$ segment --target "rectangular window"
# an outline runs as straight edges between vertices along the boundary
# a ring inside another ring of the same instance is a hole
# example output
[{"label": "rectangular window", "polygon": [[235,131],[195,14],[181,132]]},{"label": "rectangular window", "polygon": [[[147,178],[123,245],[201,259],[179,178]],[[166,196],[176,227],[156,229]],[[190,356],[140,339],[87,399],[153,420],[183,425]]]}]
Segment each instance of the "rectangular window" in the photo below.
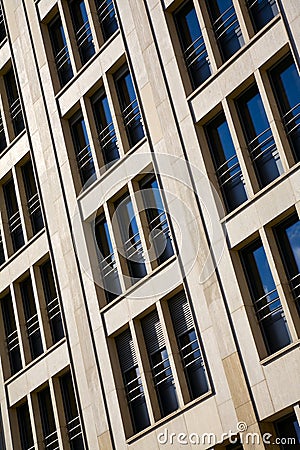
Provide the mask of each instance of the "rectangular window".
[{"label": "rectangular window", "polygon": [[12,121],[15,136],[19,135],[25,128],[21,103],[14,73],[12,67],[4,76],[4,78],[9,107],[11,121]]},{"label": "rectangular window", "polygon": [[6,138],[5,133],[3,122],[3,120],[1,114],[0,115],[0,152],[6,148],[7,146]]},{"label": "rectangular window", "polygon": [[152,175],[151,177],[141,183],[142,196],[149,228],[149,237],[151,246],[153,246],[157,260],[159,265],[171,257],[174,253],[171,241],[171,236],[166,214],[163,205],[156,178]]},{"label": "rectangular window", "polygon": [[118,28],[118,25],[113,0],[96,0],[97,11],[104,41],[108,40],[115,32]]},{"label": "rectangular window", "polygon": [[84,445],[83,441],[81,425],[76,402],[73,385],[71,374],[69,372],[60,378],[60,382],[63,400],[64,410],[66,420],[68,436],[71,450],[84,450]]},{"label": "rectangular window", "polygon": [[265,26],[269,22],[278,14],[278,10],[276,0],[247,0],[247,5],[251,19],[253,27],[255,32],[257,32]]},{"label": "rectangular window", "polygon": [[95,53],[95,49],[91,30],[85,5],[84,0],[70,0],[70,10],[78,48],[82,64],[84,65]]},{"label": "rectangular window", "polygon": [[48,317],[50,325],[53,343],[56,343],[64,337],[64,332],[59,301],[54,280],[52,268],[50,260],[49,260],[40,267],[43,287],[46,303]]},{"label": "rectangular window", "polygon": [[280,446],[280,450],[295,450],[300,448],[300,427],[296,415],[293,413],[275,422],[275,428],[278,436],[281,440],[282,444]]},{"label": "rectangular window", "polygon": [[120,365],[121,367],[128,405],[133,425],[134,432],[137,433],[150,425],[150,421],[141,378],[134,346],[131,334],[129,328],[116,338],[116,342]]},{"label": "rectangular window", "polygon": [[0,265],[2,265],[5,261],[5,256],[3,242],[1,231],[0,232]]},{"label": "rectangular window", "polygon": [[195,9],[192,0],[175,12],[175,20],[185,61],[190,77],[193,88],[197,88],[199,86],[211,75],[211,71],[206,48]]},{"label": "rectangular window", "polygon": [[120,282],[115,259],[114,253],[106,219],[104,215],[100,215],[96,220],[95,227],[95,233],[96,241],[98,248],[98,252],[100,268],[106,296],[108,302],[111,301],[121,294],[121,289]]},{"label": "rectangular window", "polygon": [[29,276],[27,279],[20,283],[20,287],[25,318],[26,324],[26,329],[29,342],[32,359],[36,358],[43,353],[43,347],[41,337],[40,327],[36,308],[31,278]]},{"label": "rectangular window", "polygon": [[276,228],[277,239],[283,260],[286,272],[290,287],[300,315],[300,219],[295,215],[286,220],[278,226]]},{"label": "rectangular window", "polygon": [[200,348],[190,307],[184,292],[181,292],[171,299],[169,300],[168,304],[171,316],[183,367],[185,374],[191,398],[194,399],[204,394],[209,390],[205,367]]},{"label": "rectangular window", "polygon": [[300,162],[300,78],[295,64],[292,57],[289,55],[277,65],[271,69],[270,74],[275,96],[285,129],[295,156],[296,160]]},{"label": "rectangular window", "polygon": [[242,251],[241,255],[248,284],[255,310],[257,320],[260,326],[268,353],[271,354],[287,346],[291,341],[290,335],[281,303],[267,259],[261,240],[257,240]]},{"label": "rectangular window", "polygon": [[53,410],[51,396],[49,386],[38,393],[38,399],[41,416],[44,440],[44,445],[45,449],[54,450],[59,448],[59,444]]},{"label": "rectangular window", "polygon": [[92,99],[93,110],[97,128],[99,143],[102,151],[104,162],[105,164],[110,166],[111,164],[120,158],[117,143],[116,135],[114,126],[109,106],[107,97],[104,91],[105,90],[101,90],[95,94]]},{"label": "rectangular window", "polygon": [[156,310],[147,315],[141,322],[145,341],[151,368],[154,386],[157,394],[162,417],[163,417],[178,409],[178,400],[171,367],[163,333],[160,321]]},{"label": "rectangular window", "polygon": [[34,444],[32,430],[30,417],[29,412],[28,404],[27,402],[17,408],[17,414],[18,420],[21,445],[22,450],[33,450],[34,448]]},{"label": "rectangular window", "polygon": [[17,331],[15,317],[13,308],[12,299],[10,293],[1,299],[1,306],[5,332],[7,349],[10,363],[11,373],[13,375],[22,369],[22,364],[20,351],[19,340]]},{"label": "rectangular window", "polygon": [[3,187],[5,201],[6,205],[8,220],[9,229],[14,251],[16,251],[24,245],[24,237],[22,227],[20,214],[16,194],[13,178],[11,178]]},{"label": "rectangular window", "polygon": [[206,0],[207,7],[210,15],[215,35],[223,61],[226,61],[244,45],[244,41],[232,0]]},{"label": "rectangular window", "polygon": [[27,206],[28,212],[31,222],[33,233],[34,234],[41,230],[44,226],[39,197],[37,190],[37,188],[33,171],[32,162],[29,160],[22,168],[22,172],[25,189],[27,202]]},{"label": "rectangular window", "polygon": [[57,71],[61,87],[63,87],[73,76],[73,72],[66,40],[64,30],[62,24],[61,19],[58,14],[48,26],[52,47],[52,49],[55,61]]},{"label": "rectangular window", "polygon": [[230,212],[247,200],[247,196],[244,183],[243,177],[232,139],[229,130],[227,122],[223,113],[221,113],[207,125],[205,129],[216,174],[226,208]]},{"label": "rectangular window", "polygon": [[70,121],[71,134],[76,155],[78,169],[81,177],[82,185],[84,185],[88,182],[90,183],[95,180],[96,177],[94,164],[91,150],[84,120],[80,111],[74,115]]},{"label": "rectangular window", "polygon": [[256,86],[254,85],[249,89],[238,99],[237,104],[242,123],[248,149],[253,164],[259,181],[260,187],[264,187],[279,176],[283,171],[277,148],[273,136],[265,111],[260,94]]},{"label": "rectangular window", "polygon": [[0,43],[2,43],[6,37],[7,36],[6,31],[4,17],[2,4],[0,4]]},{"label": "rectangular window", "polygon": [[121,113],[123,118],[124,127],[125,127],[130,147],[131,147],[138,143],[144,136],[144,132],[142,123],[141,118],[140,110],[136,96],[136,93],[133,84],[131,75],[127,67],[123,67],[115,76],[116,87],[121,109]]},{"label": "rectangular window", "polygon": [[119,226],[122,243],[123,248],[119,250],[126,260],[132,281],[134,283],[147,274],[146,268],[144,260],[144,255],[140,236],[133,208],[132,202],[129,195],[127,193],[117,201],[115,205],[116,214]]}]

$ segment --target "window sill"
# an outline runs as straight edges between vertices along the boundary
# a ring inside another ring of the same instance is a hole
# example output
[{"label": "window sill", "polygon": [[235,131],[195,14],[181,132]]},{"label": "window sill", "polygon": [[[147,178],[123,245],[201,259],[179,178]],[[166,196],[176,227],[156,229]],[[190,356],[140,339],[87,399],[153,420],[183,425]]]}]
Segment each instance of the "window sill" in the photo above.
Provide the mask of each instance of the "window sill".
[{"label": "window sill", "polygon": [[265,358],[260,361],[261,365],[264,366],[269,364],[281,357],[285,354],[288,353],[296,348],[300,347],[300,339],[296,340],[298,341],[293,342],[287,346],[281,349],[275,353]]}]

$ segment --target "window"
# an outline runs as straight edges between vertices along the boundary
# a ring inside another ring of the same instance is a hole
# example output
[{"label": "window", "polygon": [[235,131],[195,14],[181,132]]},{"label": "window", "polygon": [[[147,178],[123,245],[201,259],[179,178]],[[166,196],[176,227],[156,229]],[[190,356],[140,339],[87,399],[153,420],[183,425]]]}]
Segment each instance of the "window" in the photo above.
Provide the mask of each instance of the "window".
[{"label": "window", "polygon": [[63,400],[64,410],[67,425],[67,429],[71,450],[84,450],[84,445],[83,441],[81,425],[76,402],[72,380],[70,372],[69,372],[60,378],[60,382]]},{"label": "window", "polygon": [[118,26],[113,0],[96,0],[97,11],[104,41],[110,38],[115,32],[118,28]]},{"label": "window", "polygon": [[174,253],[172,245],[169,227],[166,214],[163,206],[161,197],[156,178],[152,175],[147,179],[142,181],[140,185],[142,191],[143,201],[147,219],[149,230],[149,234],[150,242],[153,247],[157,261],[159,265],[171,257]]},{"label": "window", "polygon": [[27,402],[17,408],[17,413],[19,428],[20,435],[21,445],[22,450],[31,450],[34,448],[34,444],[32,431],[30,418],[28,404]]},{"label": "window", "polygon": [[205,44],[201,31],[196,12],[192,1],[189,1],[175,13],[175,20],[185,61],[190,77],[193,89],[202,84],[211,74],[211,71]]},{"label": "window", "polygon": [[247,200],[247,196],[244,183],[243,177],[240,166],[226,120],[224,114],[221,113],[207,125],[205,129],[214,166],[216,171],[216,175],[226,207],[229,212],[233,210]]},{"label": "window", "polygon": [[163,417],[178,409],[178,401],[171,367],[163,333],[160,321],[156,309],[141,320],[145,342],[151,367],[154,386],[157,394],[162,417]]},{"label": "window", "polygon": [[0,152],[6,148],[7,147],[7,143],[5,133],[3,122],[3,120],[1,114],[0,115]]},{"label": "window", "polygon": [[15,136],[19,135],[23,131],[25,127],[24,122],[22,109],[19,95],[16,83],[16,81],[13,69],[11,68],[4,76],[5,85],[7,94],[10,116],[13,126]]},{"label": "window", "polygon": [[278,9],[276,4],[276,0],[247,0],[247,5],[251,19],[253,27],[255,32],[257,32],[265,26],[269,22],[278,14]]},{"label": "window", "polygon": [[119,359],[126,393],[127,401],[130,413],[134,431],[135,434],[150,425],[150,421],[141,378],[133,342],[129,328],[116,338],[116,342]]},{"label": "window", "polygon": [[11,371],[11,375],[13,375],[22,369],[22,365],[18,335],[13,307],[11,295],[7,294],[1,301],[1,307],[4,325],[5,334],[6,338],[6,345],[8,353]]},{"label": "window", "polygon": [[0,265],[2,265],[5,261],[5,256],[3,242],[1,231],[0,232]]},{"label": "window", "polygon": [[249,153],[257,175],[260,187],[264,187],[279,176],[282,172],[282,167],[278,152],[259,92],[256,86],[254,85],[249,89],[238,99],[237,104],[241,119],[248,148]]},{"label": "window", "polygon": [[209,390],[205,367],[200,348],[190,307],[183,291],[171,299],[168,303],[171,316],[183,367],[185,374],[191,398],[194,399],[204,394]]},{"label": "window", "polygon": [[0,4],[0,43],[2,43],[6,37],[7,36],[6,33],[5,23],[4,19],[3,10],[2,4]]},{"label": "window", "polygon": [[286,132],[295,155],[296,160],[300,162],[300,80],[297,68],[291,56],[288,56],[277,65],[270,71],[270,75],[279,109]]},{"label": "window", "polygon": [[245,272],[255,311],[257,320],[260,326],[268,353],[271,354],[290,344],[291,340],[283,309],[281,303],[269,266],[264,249],[259,239],[244,249],[241,254]]},{"label": "window", "polygon": [[294,450],[300,447],[300,427],[295,414],[291,414],[281,419],[274,423],[278,437],[281,439],[280,450]]},{"label": "window", "polygon": [[300,219],[295,215],[282,222],[276,229],[277,238],[284,264],[290,287],[300,315]]},{"label": "window", "polygon": [[99,253],[100,251],[99,258],[100,269],[104,286],[106,297],[108,302],[111,301],[119,295],[121,294],[121,288],[113,249],[108,228],[108,225],[104,215],[102,215],[97,218],[95,225],[95,235]]},{"label": "window", "polygon": [[86,128],[84,120],[80,111],[74,115],[70,121],[71,133],[76,156],[78,169],[81,177],[82,185],[84,185],[88,182],[94,181],[96,177],[94,164],[90,146]]},{"label": "window", "polygon": [[122,255],[124,253],[130,275],[134,284],[136,282],[147,274],[146,269],[142,245],[139,231],[134,213],[132,202],[129,195],[125,194],[115,204],[116,213],[121,236],[121,244],[123,248],[120,249]]},{"label": "window", "polygon": [[93,39],[91,30],[85,5],[84,0],[70,0],[70,8],[73,25],[78,48],[82,64],[84,65],[95,53],[95,48],[93,43]]},{"label": "window", "polygon": [[104,162],[107,166],[120,158],[117,143],[116,135],[114,126],[109,106],[107,97],[104,90],[100,90],[100,91],[96,93],[92,99],[93,109],[97,128],[99,143],[102,151]]},{"label": "window", "polygon": [[32,359],[36,358],[43,353],[43,347],[41,338],[40,327],[36,308],[34,295],[32,286],[32,282],[30,276],[27,279],[20,283],[21,294],[26,324],[26,329],[29,342]]},{"label": "window", "polygon": [[126,130],[127,135],[130,147],[131,147],[138,143],[144,136],[144,132],[141,120],[141,116],[139,106],[136,97],[135,89],[134,88],[131,75],[127,67],[124,67],[116,74],[115,79],[118,97],[119,99],[124,126]]},{"label": "window", "polygon": [[56,343],[64,337],[64,332],[59,301],[55,285],[52,268],[50,260],[47,260],[40,268],[41,274],[43,287],[46,303],[47,311],[52,337],[53,343]]},{"label": "window", "polygon": [[214,31],[223,61],[228,60],[233,54],[237,52],[244,43],[244,41],[234,7],[231,0],[208,0],[206,2],[211,19]]},{"label": "window", "polygon": [[4,184],[3,188],[6,207],[8,219],[9,230],[13,246],[13,250],[16,251],[24,245],[24,238],[20,215],[13,178],[12,178]]},{"label": "window", "polygon": [[49,25],[49,33],[50,37],[57,71],[61,87],[63,87],[73,76],[73,71],[71,65],[70,57],[62,24],[60,17],[57,15],[53,21]]},{"label": "window", "polygon": [[60,447],[59,445],[54,416],[52,404],[50,391],[49,386],[38,393],[38,400],[41,416],[42,425],[44,440],[44,445],[45,449],[54,450]]},{"label": "window", "polygon": [[28,212],[31,222],[33,233],[34,234],[41,230],[44,226],[39,198],[33,171],[32,162],[29,160],[22,168],[22,172],[25,189],[27,202],[27,206]]}]

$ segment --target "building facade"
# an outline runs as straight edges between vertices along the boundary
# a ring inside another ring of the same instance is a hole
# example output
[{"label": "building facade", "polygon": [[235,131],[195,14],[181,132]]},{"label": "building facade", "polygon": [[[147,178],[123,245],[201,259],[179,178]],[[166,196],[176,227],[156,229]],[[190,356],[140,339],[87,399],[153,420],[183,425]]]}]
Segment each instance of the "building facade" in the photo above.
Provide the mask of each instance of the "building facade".
[{"label": "building facade", "polygon": [[300,352],[300,83],[299,78],[300,0],[2,0],[0,16],[0,357],[0,450],[63,449],[67,450],[193,448],[224,450],[300,448]]}]

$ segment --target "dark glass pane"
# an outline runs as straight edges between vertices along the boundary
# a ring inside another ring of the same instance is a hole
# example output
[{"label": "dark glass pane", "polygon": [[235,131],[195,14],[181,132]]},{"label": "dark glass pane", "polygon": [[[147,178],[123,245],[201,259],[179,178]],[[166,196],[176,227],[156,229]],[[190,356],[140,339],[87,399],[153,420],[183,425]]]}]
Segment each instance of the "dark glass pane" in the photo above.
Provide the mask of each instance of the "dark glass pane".
[{"label": "dark glass pane", "polygon": [[82,64],[84,64],[93,56],[95,52],[95,48],[93,43],[93,39],[85,5],[84,0],[74,0],[70,2],[71,17],[72,18],[74,29],[80,56]]},{"label": "dark glass pane", "polygon": [[0,152],[6,148],[7,146],[7,144],[5,134],[3,123],[3,121],[0,113]]},{"label": "dark glass pane", "polygon": [[45,449],[54,449],[58,447],[58,441],[54,416],[51,397],[50,390],[48,386],[47,388],[38,393],[39,408],[40,408],[42,424],[44,439]]},{"label": "dark glass pane", "polygon": [[22,132],[25,128],[22,110],[21,104],[14,74],[13,69],[10,69],[8,73],[4,77],[9,106],[10,114],[14,130],[16,136]]},{"label": "dark glass pane", "polygon": [[292,292],[297,305],[299,314],[300,314],[300,220],[296,215],[281,223],[277,228],[277,233],[278,241],[285,268],[291,289]]},{"label": "dark glass pane", "polygon": [[94,181],[96,177],[94,164],[89,142],[86,128],[84,120],[81,114],[80,115],[76,114],[74,118],[72,118],[70,122],[71,128],[71,132],[76,155],[77,163],[82,183],[84,186],[87,182],[89,184]]},{"label": "dark glass pane", "polygon": [[216,174],[226,207],[229,212],[231,211],[247,200],[247,196],[240,166],[233,143],[224,114],[219,114],[206,128],[206,133],[208,138],[210,150],[216,172]]},{"label": "dark glass pane", "polygon": [[161,264],[172,256],[174,253],[171,241],[170,232],[160,193],[156,178],[151,178],[149,181],[141,183],[142,194],[150,233],[149,238],[151,245],[153,245],[157,258],[158,264]]},{"label": "dark glass pane", "polygon": [[41,266],[41,272],[42,280],[46,303],[48,316],[50,324],[51,331],[53,342],[56,343],[64,337],[64,332],[59,301],[55,285],[52,268],[50,260],[49,260]]},{"label": "dark glass pane", "polygon": [[0,265],[2,265],[5,261],[5,256],[3,242],[1,231],[0,232]]},{"label": "dark glass pane", "polygon": [[126,195],[117,202],[115,206],[122,239],[125,256],[133,283],[134,283],[146,275],[146,267],[144,262],[143,251],[141,240],[130,197]]},{"label": "dark glass pane", "polygon": [[270,73],[274,88],[274,92],[286,131],[297,161],[300,161],[300,78],[294,62],[291,56],[288,56],[278,65],[270,71]]},{"label": "dark glass pane", "polygon": [[114,127],[109,106],[107,97],[103,91],[102,95],[100,91],[93,99],[92,98],[94,114],[97,127],[99,141],[101,148],[105,164],[109,164],[116,161],[120,157],[117,145],[117,141]]},{"label": "dark glass pane", "polygon": [[278,13],[278,9],[276,4],[276,0],[247,0],[247,4],[252,22],[255,32],[258,32],[262,28],[275,17]]},{"label": "dark glass pane", "polygon": [[228,60],[233,54],[237,52],[244,43],[243,37],[241,31],[234,7],[231,0],[207,0],[206,2],[212,21],[215,34],[220,50],[222,57],[224,61]]},{"label": "dark glass pane", "polygon": [[292,414],[276,422],[275,423],[275,427],[278,435],[281,441],[280,448],[282,450],[300,450],[300,427],[297,418],[295,414]]},{"label": "dark glass pane", "polygon": [[31,354],[33,360],[43,353],[43,349],[40,330],[39,322],[37,314],[32,284],[30,277],[29,277],[20,284],[24,313],[25,316],[27,333],[30,346]]},{"label": "dark glass pane", "polygon": [[118,27],[114,5],[112,0],[96,0],[97,9],[99,20],[101,27],[104,40],[108,39],[114,34]]},{"label": "dark glass pane", "polygon": [[117,74],[115,78],[117,91],[120,103],[122,116],[128,139],[130,146],[132,147],[144,137],[144,132],[142,124],[141,119],[140,111],[130,73],[127,68],[126,70],[122,69],[120,75]]},{"label": "dark glass pane", "polygon": [[238,101],[238,106],[250,155],[259,181],[261,187],[265,186],[278,177],[282,172],[282,166],[270,126],[266,115],[260,95],[256,86],[254,84],[246,93],[242,95]]},{"label": "dark glass pane", "polygon": [[12,375],[16,373],[22,369],[22,364],[17,331],[16,326],[15,318],[11,296],[7,294],[1,301],[1,306],[4,324],[5,334],[8,353]]},{"label": "dark glass pane", "polygon": [[157,352],[151,355],[150,354],[150,358],[154,382],[156,389],[161,410],[162,416],[165,416],[178,409],[178,403],[175,385],[166,348],[162,348]]},{"label": "dark glass pane", "polygon": [[33,234],[35,234],[43,228],[44,226],[40,203],[38,194],[31,161],[28,161],[22,168],[22,172],[26,195],[28,212],[30,217],[33,231]]},{"label": "dark glass pane", "polygon": [[11,237],[14,251],[16,251],[24,245],[24,239],[21,221],[18,206],[14,183],[12,177],[3,187],[4,195],[8,217],[9,227]]},{"label": "dark glass pane", "polygon": [[17,412],[19,428],[21,444],[22,450],[28,450],[28,449],[33,447],[34,444],[33,439],[31,424],[28,406],[27,402],[21,406],[17,408]]},{"label": "dark glass pane", "polygon": [[195,9],[192,0],[175,13],[175,19],[184,56],[191,80],[193,88],[197,87],[205,81],[211,74],[210,66],[206,49]]},{"label": "dark glass pane", "polygon": [[96,240],[100,253],[99,258],[100,256],[100,268],[102,275],[106,296],[108,301],[111,301],[119,295],[121,294],[121,288],[118,274],[113,250],[108,228],[107,222],[104,216],[102,216],[96,221],[95,228],[95,232]]},{"label": "dark glass pane", "polygon": [[61,86],[62,88],[73,76],[73,72],[70,59],[69,53],[63,28],[60,17],[58,15],[49,25],[49,32],[51,40],[52,48],[54,56],[58,74]]},{"label": "dark glass pane", "polygon": [[288,328],[282,307],[273,278],[270,269],[264,249],[260,241],[257,241],[242,252],[242,257],[246,273],[248,283],[255,309],[257,319],[262,331],[265,343],[269,353],[273,353],[290,344],[291,340]]},{"label": "dark glass pane", "polygon": [[4,18],[2,5],[0,3],[0,44],[6,37],[6,32]]},{"label": "dark glass pane", "polygon": [[84,450],[84,446],[80,421],[75,397],[72,379],[70,372],[60,378],[60,383],[62,392],[64,408],[65,415],[67,424],[67,428],[68,434],[71,450]]}]

